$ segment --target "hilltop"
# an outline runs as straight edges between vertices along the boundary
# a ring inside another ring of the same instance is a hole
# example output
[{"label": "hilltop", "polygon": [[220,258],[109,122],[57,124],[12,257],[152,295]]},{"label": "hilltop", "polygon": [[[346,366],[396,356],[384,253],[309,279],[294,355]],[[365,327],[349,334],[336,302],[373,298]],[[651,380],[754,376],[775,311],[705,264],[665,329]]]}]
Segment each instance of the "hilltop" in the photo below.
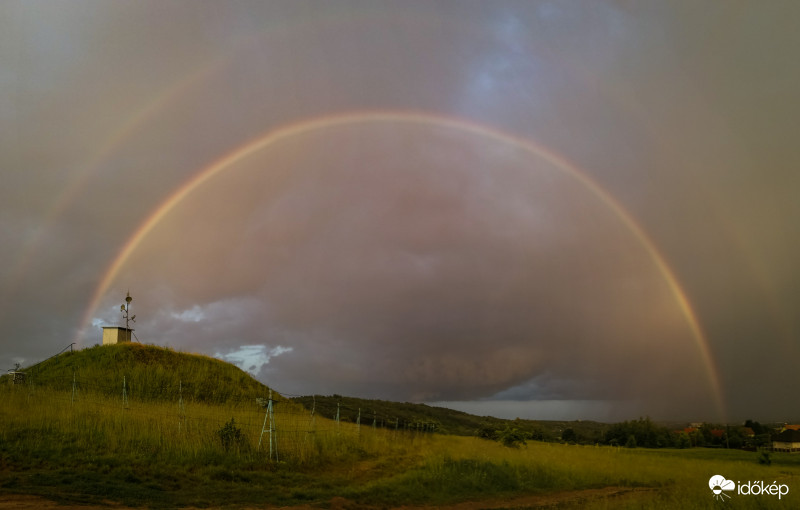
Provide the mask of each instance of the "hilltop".
[{"label": "hilltop", "polygon": [[[180,392],[185,401],[222,404],[231,401],[252,401],[257,397],[266,397],[270,391],[268,387],[234,365],[212,357],[175,351],[168,348],[134,343],[122,343],[111,345],[100,345],[77,351],[64,353],[21,370],[26,372],[27,384],[63,391],[72,391],[74,381],[77,390],[87,390],[110,395],[118,395],[122,392],[124,380],[128,397],[144,400],[176,400]],[[273,392],[273,398],[280,400],[280,396]]]}]

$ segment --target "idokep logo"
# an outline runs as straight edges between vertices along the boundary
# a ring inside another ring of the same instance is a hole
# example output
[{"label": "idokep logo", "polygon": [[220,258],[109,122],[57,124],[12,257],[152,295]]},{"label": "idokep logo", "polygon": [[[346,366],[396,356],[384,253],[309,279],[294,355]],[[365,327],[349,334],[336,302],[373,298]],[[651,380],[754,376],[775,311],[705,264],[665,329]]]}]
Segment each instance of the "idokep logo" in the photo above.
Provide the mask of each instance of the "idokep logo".
[{"label": "idokep logo", "polygon": [[715,499],[724,501],[724,497],[730,499],[730,495],[724,493],[723,491],[731,491],[735,490],[735,483],[721,475],[715,475],[710,478],[708,483]]},{"label": "idokep logo", "polygon": [[724,501],[726,497],[729,499],[732,497],[724,492],[734,492],[738,495],[753,496],[776,496],[780,499],[789,493],[789,487],[785,484],[779,484],[775,481],[771,484],[760,481],[749,481],[742,483],[740,480],[735,483],[721,475],[715,475],[710,478],[708,483],[713,495],[714,499]]}]

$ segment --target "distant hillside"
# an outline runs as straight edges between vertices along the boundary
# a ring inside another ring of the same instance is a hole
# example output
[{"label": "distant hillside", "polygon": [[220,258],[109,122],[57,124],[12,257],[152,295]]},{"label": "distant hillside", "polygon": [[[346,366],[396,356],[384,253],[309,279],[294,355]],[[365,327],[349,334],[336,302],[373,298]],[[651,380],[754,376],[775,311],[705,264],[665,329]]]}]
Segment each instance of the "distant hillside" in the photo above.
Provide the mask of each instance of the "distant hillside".
[{"label": "distant hillside", "polygon": [[356,422],[360,409],[361,425],[372,425],[373,421],[379,426],[389,428],[421,428],[443,433],[461,435],[476,435],[481,427],[502,427],[503,420],[491,417],[479,417],[455,410],[429,406],[425,404],[403,403],[380,400],[370,400],[336,395],[330,396],[315,395],[293,398],[292,401],[302,404],[308,411],[314,407],[315,413],[328,418],[335,417],[338,405],[341,421]]},{"label": "distant hillside", "polygon": [[371,425],[375,421],[376,426],[389,428],[398,427],[418,428],[448,434],[490,437],[507,427],[513,427],[528,434],[532,439],[548,441],[559,441],[564,430],[571,429],[582,442],[594,443],[600,440],[603,433],[610,426],[606,424],[590,421],[578,421],[510,420],[487,416],[480,417],[456,410],[421,404],[362,399],[337,395],[329,396],[316,395],[293,398],[292,401],[302,404],[307,409],[315,408],[315,412],[332,419],[336,414],[338,405],[341,421],[355,422],[360,408],[362,425]]},{"label": "distant hillside", "polygon": [[[188,402],[224,403],[238,400],[250,402],[257,397],[266,397],[270,389],[236,366],[218,359],[201,355],[177,352],[167,348],[135,343],[124,343],[113,345],[100,345],[85,349],[62,354],[21,370],[26,372],[27,384],[61,390],[71,390],[74,378],[78,390],[96,391],[100,393],[119,395],[122,391],[124,378],[127,394],[131,398],[146,400],[175,400],[181,391],[184,400]],[[273,396],[277,401],[282,399],[275,392]]]}]

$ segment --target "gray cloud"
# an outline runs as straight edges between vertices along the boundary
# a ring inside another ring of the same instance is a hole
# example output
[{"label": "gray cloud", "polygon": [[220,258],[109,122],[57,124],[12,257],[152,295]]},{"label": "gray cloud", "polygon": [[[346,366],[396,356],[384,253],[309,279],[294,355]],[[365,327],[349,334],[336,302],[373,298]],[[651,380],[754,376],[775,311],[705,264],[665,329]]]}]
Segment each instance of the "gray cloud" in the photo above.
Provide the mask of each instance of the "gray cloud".
[{"label": "gray cloud", "polygon": [[382,120],[300,133],[233,165],[187,197],[137,247],[94,311],[86,309],[112,260],[141,223],[183,183],[221,157],[272,130],[300,120],[353,111],[410,111],[458,117],[536,142],[573,162],[629,211],[673,270],[705,334],[731,418],[792,419],[788,385],[798,351],[798,195],[796,131],[800,70],[793,51],[800,36],[791,24],[794,4],[727,8],[690,2],[649,5],[603,2],[577,6],[556,3],[459,5],[405,2],[394,6],[347,1],[309,7],[293,3],[71,3],[62,5],[13,1],[0,5],[0,201],[0,323],[3,335],[0,363],[41,360],[82,335],[84,346],[100,341],[99,327],[81,324],[87,311],[96,322],[118,322],[118,303],[130,288],[141,340],[234,359],[268,383],[288,393],[339,393],[406,400],[500,402],[493,409],[510,415],[530,402],[543,412],[613,419],[649,414],[666,418],[716,418],[714,400],[697,343],[673,293],[643,244],[591,190],[543,158],[511,142],[432,123]]}]

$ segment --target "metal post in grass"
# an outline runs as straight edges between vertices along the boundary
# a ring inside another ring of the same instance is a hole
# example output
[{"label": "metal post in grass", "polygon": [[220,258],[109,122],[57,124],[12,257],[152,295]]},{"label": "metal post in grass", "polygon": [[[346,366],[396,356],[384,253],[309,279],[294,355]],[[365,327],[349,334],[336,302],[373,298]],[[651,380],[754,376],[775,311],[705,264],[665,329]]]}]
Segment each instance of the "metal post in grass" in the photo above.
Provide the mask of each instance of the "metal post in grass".
[{"label": "metal post in grass", "polygon": [[315,410],[315,397],[316,396],[312,395],[312,407],[310,416],[309,429],[307,432],[304,442],[308,439],[308,435],[314,432],[315,420],[314,416]]},{"label": "metal post in grass", "polygon": [[126,386],[126,376],[124,376],[123,379],[123,391],[122,395],[123,403],[123,407],[127,407],[128,405],[128,400]]},{"label": "metal post in grass", "polygon": [[182,397],[182,380],[179,380],[179,434],[180,434],[182,426],[185,416],[185,410],[184,403]]},{"label": "metal post in grass", "polygon": [[[272,394],[272,390],[270,390],[269,395],[268,413],[269,417],[270,449],[270,460],[272,457],[273,445],[274,443],[275,460],[278,461],[277,437],[275,428]],[[275,433],[275,437],[273,439],[273,433]]]},{"label": "metal post in grass", "polygon": [[75,372],[73,372],[72,394],[71,401],[71,405],[74,405],[74,400],[75,396],[76,388]]},{"label": "metal post in grass", "polygon": [[358,433],[360,434],[360,424],[361,410],[362,409],[358,408],[358,414],[356,422],[357,426]]},{"label": "metal post in grass", "polygon": [[373,421],[372,428],[374,429],[376,428],[377,416],[375,410],[373,410]]},{"label": "metal post in grass", "polygon": [[267,429],[267,423],[269,415],[269,403],[267,409],[267,411],[266,409],[264,422],[262,426],[262,430],[259,438],[258,449],[260,449],[264,433]]},{"label": "metal post in grass", "polygon": [[275,460],[278,460],[276,436],[275,438],[273,438],[274,426],[274,419],[273,406],[272,391],[270,388],[267,409],[264,422],[258,444],[259,450],[261,444],[264,432],[268,432],[269,436],[269,458],[272,460],[274,449],[275,455]]},{"label": "metal post in grass", "polygon": [[337,432],[339,427],[340,421],[340,404],[341,403],[337,402],[337,409],[335,417],[335,421],[337,426]]}]

